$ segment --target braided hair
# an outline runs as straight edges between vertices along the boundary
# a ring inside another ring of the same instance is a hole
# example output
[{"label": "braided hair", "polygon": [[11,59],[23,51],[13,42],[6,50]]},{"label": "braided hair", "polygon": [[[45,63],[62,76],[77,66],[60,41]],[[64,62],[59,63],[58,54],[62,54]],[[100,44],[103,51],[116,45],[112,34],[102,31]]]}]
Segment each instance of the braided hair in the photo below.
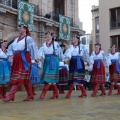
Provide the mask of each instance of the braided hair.
[{"label": "braided hair", "polygon": [[53,50],[54,51],[53,54],[55,54],[55,50],[54,43],[54,33],[51,33],[52,38]]}]

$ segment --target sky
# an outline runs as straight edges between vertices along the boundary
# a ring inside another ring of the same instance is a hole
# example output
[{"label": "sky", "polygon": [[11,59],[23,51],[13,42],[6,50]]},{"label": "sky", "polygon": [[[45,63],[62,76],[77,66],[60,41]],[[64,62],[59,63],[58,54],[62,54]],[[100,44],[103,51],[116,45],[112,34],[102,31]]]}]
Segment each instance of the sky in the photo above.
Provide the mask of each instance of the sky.
[{"label": "sky", "polygon": [[92,15],[91,10],[93,5],[94,5],[98,6],[99,2],[99,0],[78,0],[79,2],[78,9],[79,7],[79,16],[80,20],[83,24],[83,30],[86,31],[86,34],[91,33],[92,27]]}]

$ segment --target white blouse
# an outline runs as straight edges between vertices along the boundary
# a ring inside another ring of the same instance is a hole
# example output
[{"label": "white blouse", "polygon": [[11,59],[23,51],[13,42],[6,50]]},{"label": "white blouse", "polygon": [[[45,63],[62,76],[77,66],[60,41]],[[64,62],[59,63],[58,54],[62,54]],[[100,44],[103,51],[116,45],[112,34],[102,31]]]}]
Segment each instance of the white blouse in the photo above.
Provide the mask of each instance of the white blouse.
[{"label": "white blouse", "polygon": [[68,49],[66,51],[64,55],[65,58],[67,58],[67,57],[71,59],[72,56],[79,56],[83,57],[84,61],[89,62],[89,56],[88,51],[84,45],[82,44],[80,44],[80,54],[79,51],[79,46],[74,47],[73,45],[70,45]]},{"label": "white blouse", "polygon": [[4,53],[0,47],[0,58],[4,58],[7,59],[8,57],[8,52],[5,53],[5,51]]},{"label": "white blouse", "polygon": [[[49,47],[46,45],[46,41],[45,44],[44,42],[41,48],[40,46],[39,53],[39,57],[45,58],[45,55],[52,54],[54,53],[53,46],[53,45],[52,43]],[[61,60],[63,56],[63,54],[62,50],[58,43],[54,41],[54,45],[55,53]]]},{"label": "white blouse", "polygon": [[[34,44],[34,40],[29,36],[28,35],[26,40],[27,44],[27,51],[29,51],[31,56],[32,60],[38,59],[38,49],[35,43]],[[23,51],[25,48],[25,38],[24,38],[21,40],[19,42],[17,37],[13,42],[8,48],[9,52],[9,55],[13,55],[15,51]]]},{"label": "white blouse", "polygon": [[117,52],[114,54],[109,53],[107,59],[108,65],[111,65],[112,61],[111,63],[111,60],[118,60],[120,64],[120,53],[118,52]]},{"label": "white blouse", "polygon": [[104,51],[101,50],[99,53],[100,54],[95,54],[95,51],[93,51],[90,57],[90,63],[93,64],[94,64],[94,60],[96,60],[100,59],[104,62],[105,66],[107,63],[107,59],[105,54]]}]

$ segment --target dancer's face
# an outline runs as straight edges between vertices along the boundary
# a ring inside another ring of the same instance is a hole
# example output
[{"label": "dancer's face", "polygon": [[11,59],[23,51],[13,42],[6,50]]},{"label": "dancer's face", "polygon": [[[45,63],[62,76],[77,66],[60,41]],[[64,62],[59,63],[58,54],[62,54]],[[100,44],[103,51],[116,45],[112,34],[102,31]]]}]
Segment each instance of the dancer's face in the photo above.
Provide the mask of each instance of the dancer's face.
[{"label": "dancer's face", "polygon": [[6,48],[8,43],[9,42],[3,42],[1,45],[1,46]]},{"label": "dancer's face", "polygon": [[95,45],[95,50],[99,50],[100,46],[99,45]]},{"label": "dancer's face", "polygon": [[24,25],[19,25],[18,27],[18,31],[20,35],[22,35],[26,33],[26,28],[25,30]]},{"label": "dancer's face", "polygon": [[72,43],[77,43],[78,41],[78,39],[74,36],[73,35]]},{"label": "dancer's face", "polygon": [[52,36],[48,33],[46,34],[45,35],[45,40],[48,40],[46,41],[52,40]]}]

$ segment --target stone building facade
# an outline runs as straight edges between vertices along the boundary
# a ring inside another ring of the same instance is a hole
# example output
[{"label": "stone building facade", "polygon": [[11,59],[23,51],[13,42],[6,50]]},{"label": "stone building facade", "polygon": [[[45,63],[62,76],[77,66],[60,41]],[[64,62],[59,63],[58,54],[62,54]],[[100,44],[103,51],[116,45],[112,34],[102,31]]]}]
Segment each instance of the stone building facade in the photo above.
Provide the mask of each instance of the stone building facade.
[{"label": "stone building facade", "polygon": [[90,51],[92,52],[94,49],[94,43],[98,43],[97,42],[99,43],[100,42],[99,37],[99,6],[94,6],[96,5],[92,6],[92,11],[91,9],[92,17],[92,35],[91,42]]},{"label": "stone building facade", "polygon": [[[34,39],[39,48],[44,41],[44,32],[48,30],[50,30],[56,34],[57,38],[57,40],[61,41],[59,38],[59,14],[61,14],[63,15],[71,18],[71,27],[70,32],[71,30],[71,36],[74,34],[78,34],[82,31],[83,33],[84,31],[80,29],[80,22],[78,16],[78,0],[22,0],[30,3],[34,5],[34,31],[30,33],[32,34],[31,35]],[[18,36],[17,27],[17,19],[18,15],[17,4],[17,0],[0,0],[0,38],[9,40],[10,41],[14,39],[14,38]],[[69,41],[61,40],[66,44],[66,46],[71,42]],[[49,17],[50,15],[50,19]]]},{"label": "stone building facade", "polygon": [[120,0],[99,0],[99,17],[100,33],[100,42],[102,45],[102,47],[106,54],[110,52],[110,46],[114,44],[117,45],[118,51],[120,51]]}]

